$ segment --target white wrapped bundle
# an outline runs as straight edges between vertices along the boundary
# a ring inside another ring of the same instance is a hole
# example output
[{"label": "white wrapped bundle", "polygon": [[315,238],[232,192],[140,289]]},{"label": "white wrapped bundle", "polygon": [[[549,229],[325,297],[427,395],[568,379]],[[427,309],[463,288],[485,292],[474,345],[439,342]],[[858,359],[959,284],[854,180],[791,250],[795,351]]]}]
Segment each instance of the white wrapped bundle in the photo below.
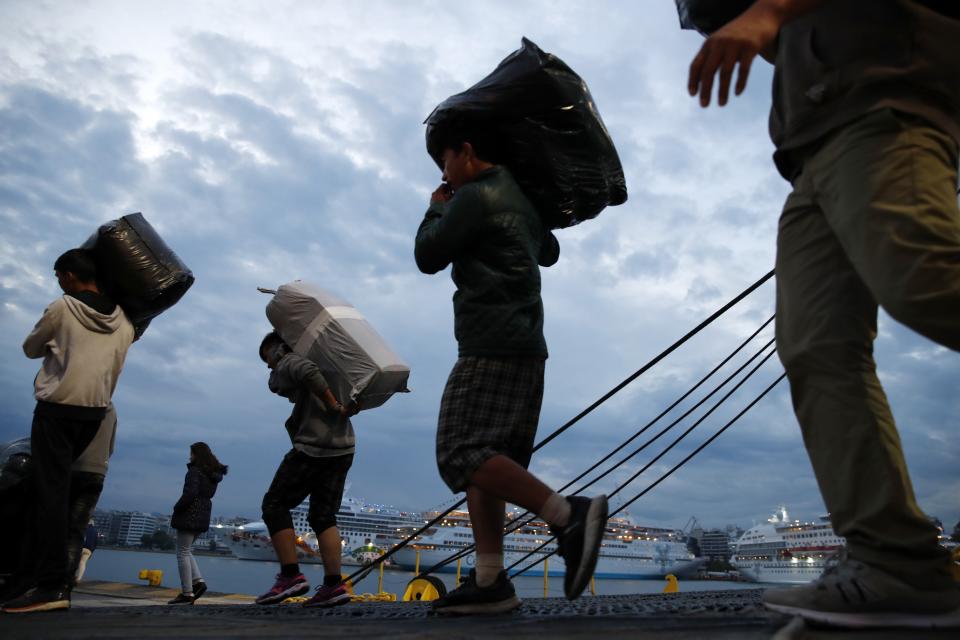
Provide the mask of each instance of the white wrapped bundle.
[{"label": "white wrapped bundle", "polygon": [[348,302],[315,285],[300,280],[279,287],[266,308],[266,317],[282,338],[296,353],[309,359],[318,365],[337,398],[345,404],[351,401],[359,402],[361,410],[377,407],[385,403],[395,392],[409,392],[406,384],[411,370],[392,350],[359,311]]}]

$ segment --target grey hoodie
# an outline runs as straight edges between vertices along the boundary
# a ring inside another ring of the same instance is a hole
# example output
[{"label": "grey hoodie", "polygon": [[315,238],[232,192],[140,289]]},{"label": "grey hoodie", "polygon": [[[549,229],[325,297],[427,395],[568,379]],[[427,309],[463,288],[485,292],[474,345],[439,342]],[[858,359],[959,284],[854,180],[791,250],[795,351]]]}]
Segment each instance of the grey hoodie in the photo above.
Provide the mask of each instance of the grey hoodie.
[{"label": "grey hoodie", "polygon": [[77,407],[105,408],[109,403],[134,335],[133,327],[120,307],[115,304],[109,314],[99,311],[70,295],[65,295],[49,305],[23,344],[23,351],[28,358],[43,358],[42,366],[35,379],[35,398],[40,402]]},{"label": "grey hoodie", "polygon": [[315,363],[294,353],[287,352],[279,360],[270,375],[268,385],[271,391],[286,398],[295,406],[285,425],[295,449],[313,457],[330,457],[355,453],[355,436],[350,420],[325,405],[321,396],[329,386]]}]

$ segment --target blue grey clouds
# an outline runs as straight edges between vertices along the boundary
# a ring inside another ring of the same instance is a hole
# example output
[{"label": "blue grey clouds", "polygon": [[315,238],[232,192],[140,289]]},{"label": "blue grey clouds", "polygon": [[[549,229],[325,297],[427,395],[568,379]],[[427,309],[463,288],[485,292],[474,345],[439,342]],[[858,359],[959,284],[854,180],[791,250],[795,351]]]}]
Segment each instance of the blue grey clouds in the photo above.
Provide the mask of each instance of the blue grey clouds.
[{"label": "blue grey clouds", "polygon": [[[357,418],[358,448],[350,493],[407,508],[427,508],[450,498],[434,469],[433,434],[442,386],[455,358],[448,274],[421,276],[412,261],[413,234],[440,175],[424,150],[422,121],[436,103],[481,78],[526,35],[573,66],[588,82],[624,161],[631,200],[578,227],[560,232],[561,262],[543,273],[549,351],[541,435],[560,425],[773,266],[777,214],[788,187],[773,171],[765,125],[771,72],[757,64],[747,92],[726,108],[701,111],[685,93],[685,71],[700,38],[678,30],[672,2],[655,3],[603,2],[588,5],[493,2],[462,8],[443,3],[165,3],[162,8],[118,2],[4,4],[0,24],[0,259],[0,440],[27,434],[32,406],[31,383],[38,364],[21,357],[20,342],[57,290],[51,263],[60,252],[83,241],[102,221],[141,210],[196,273],[197,283],[178,306],[157,320],[130,354],[115,398],[120,418],[119,442],[102,501],[106,507],[168,511],[176,498],[189,443],[206,440],[232,469],[216,499],[215,513],[258,515],[260,497],[288,443],[282,425],[290,406],[269,392],[255,346],[268,327],[257,288],[304,277],[336,291],[360,308],[412,367],[411,392]],[[783,385],[697,458],[629,509],[637,521],[680,526],[693,514],[706,524],[749,523],[783,501],[799,516],[814,517],[823,510]],[[883,317],[877,354],[924,509],[952,523],[960,514],[957,359]],[[555,484],[563,483],[657,414],[773,312],[773,285],[769,285],[540,453],[532,468]],[[632,486],[640,490],[707,436],[781,371],[774,357],[753,383]]]}]

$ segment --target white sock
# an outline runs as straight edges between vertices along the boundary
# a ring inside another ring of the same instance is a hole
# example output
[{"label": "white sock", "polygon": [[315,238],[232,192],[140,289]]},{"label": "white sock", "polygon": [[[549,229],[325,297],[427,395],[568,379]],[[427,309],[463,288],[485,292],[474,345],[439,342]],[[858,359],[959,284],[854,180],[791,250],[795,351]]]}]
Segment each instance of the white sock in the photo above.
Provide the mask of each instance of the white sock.
[{"label": "white sock", "polygon": [[568,524],[571,513],[571,507],[569,502],[565,497],[558,493],[554,492],[544,503],[539,514],[548,524],[554,527],[564,527]]},{"label": "white sock", "polygon": [[502,551],[501,553],[478,553],[476,557],[476,565],[475,565],[477,585],[481,587],[487,587],[493,584],[500,572],[504,568]]}]

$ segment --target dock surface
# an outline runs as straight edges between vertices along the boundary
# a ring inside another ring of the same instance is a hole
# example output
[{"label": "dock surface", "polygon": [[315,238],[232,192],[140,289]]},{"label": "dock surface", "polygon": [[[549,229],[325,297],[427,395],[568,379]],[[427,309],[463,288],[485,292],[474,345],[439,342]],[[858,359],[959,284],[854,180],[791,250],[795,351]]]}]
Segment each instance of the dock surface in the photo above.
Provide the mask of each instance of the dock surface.
[{"label": "dock surface", "polygon": [[86,582],[74,592],[71,610],[28,614],[0,614],[0,636],[6,640],[46,638],[306,638],[321,637],[356,638],[432,638],[448,640],[463,638],[533,639],[574,638],[633,639],[767,639],[784,640],[854,638],[906,639],[915,640],[956,638],[956,630],[875,630],[859,632],[810,627],[764,609],[760,602],[761,589],[622,596],[586,596],[572,602],[559,598],[527,598],[519,611],[507,615],[447,617],[433,614],[428,603],[355,602],[331,609],[305,609],[292,602],[265,608],[254,605],[252,597],[209,592],[194,605],[171,606],[165,603],[177,594],[175,589],[106,582]]}]

